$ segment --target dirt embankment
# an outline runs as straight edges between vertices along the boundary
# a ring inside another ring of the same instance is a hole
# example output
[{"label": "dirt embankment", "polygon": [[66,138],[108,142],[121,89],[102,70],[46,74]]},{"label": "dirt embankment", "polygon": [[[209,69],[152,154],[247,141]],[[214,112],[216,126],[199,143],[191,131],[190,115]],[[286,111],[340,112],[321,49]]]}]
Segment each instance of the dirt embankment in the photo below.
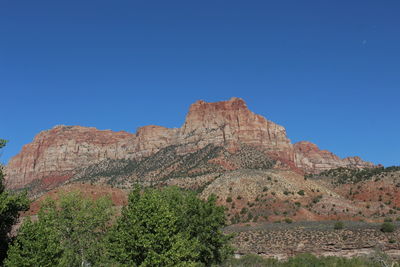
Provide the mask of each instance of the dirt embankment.
[{"label": "dirt embankment", "polygon": [[280,259],[284,259],[302,253],[311,253],[315,255],[332,256],[352,257],[356,256],[369,255],[377,251],[382,251],[395,258],[400,258],[400,222],[395,223],[398,229],[391,233],[383,233],[380,229],[380,224],[376,224],[357,222],[345,222],[344,228],[339,230],[334,230],[334,222],[300,222],[291,224],[265,224],[253,226],[230,226],[225,229],[226,232],[234,234],[233,244],[236,249],[236,254],[240,255],[249,254],[258,254],[267,257],[272,257]]}]

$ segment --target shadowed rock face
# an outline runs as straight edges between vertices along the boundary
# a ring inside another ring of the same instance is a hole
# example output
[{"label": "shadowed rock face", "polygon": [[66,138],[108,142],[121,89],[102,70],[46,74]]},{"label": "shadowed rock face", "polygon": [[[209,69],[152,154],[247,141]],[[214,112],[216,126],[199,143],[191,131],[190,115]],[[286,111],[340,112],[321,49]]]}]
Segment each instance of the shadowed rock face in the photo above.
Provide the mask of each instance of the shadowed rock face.
[{"label": "shadowed rock face", "polygon": [[138,129],[136,134],[78,126],[57,126],[50,130],[44,131],[38,134],[31,143],[24,146],[19,154],[11,159],[6,169],[6,182],[8,187],[12,189],[22,188],[39,180],[49,185],[67,180],[75,174],[78,169],[100,162],[106,159],[129,159],[138,160],[153,155],[161,149],[170,146],[177,146],[180,154],[192,153],[209,145],[222,146],[233,152],[238,149],[244,144],[258,149],[277,161],[277,166],[313,173],[332,168],[343,167],[352,167],[357,168],[374,167],[372,163],[365,162],[358,158],[350,158],[342,159],[327,151],[321,151],[314,144],[307,142],[302,142],[292,145],[286,134],[285,128],[270,121],[250,111],[243,100],[239,98],[233,98],[228,101],[209,103],[200,100],[191,105],[184,124],[181,128],[170,129],[158,126],[146,126]]}]

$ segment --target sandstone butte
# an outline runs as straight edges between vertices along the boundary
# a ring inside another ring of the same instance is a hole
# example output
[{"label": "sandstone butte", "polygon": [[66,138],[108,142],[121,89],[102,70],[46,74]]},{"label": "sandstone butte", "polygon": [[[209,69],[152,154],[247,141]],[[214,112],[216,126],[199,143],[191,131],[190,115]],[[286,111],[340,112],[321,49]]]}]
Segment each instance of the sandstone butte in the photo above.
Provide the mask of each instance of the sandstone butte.
[{"label": "sandstone butte", "polygon": [[184,124],[181,128],[168,128],[150,125],[139,128],[135,134],[122,131],[100,130],[91,127],[71,126],[56,126],[52,129],[40,132],[34,139],[32,143],[25,145],[19,153],[11,159],[6,168],[6,184],[11,189],[18,189],[38,180],[48,184],[65,181],[69,179],[78,169],[97,163],[105,159],[139,159],[154,154],[159,150],[168,146],[175,145],[179,147],[179,153],[190,153],[202,148],[209,144],[226,147],[229,151],[234,151],[242,144],[253,146],[263,151],[269,156],[277,161],[277,166],[288,168],[305,173],[317,173],[324,170],[339,167],[362,168],[375,167],[372,163],[363,161],[358,157],[351,157],[342,159],[328,151],[321,150],[314,144],[305,141],[292,144],[287,136],[285,128],[250,111],[243,100],[239,98],[232,98],[228,101],[209,103],[200,100],[191,105]]}]

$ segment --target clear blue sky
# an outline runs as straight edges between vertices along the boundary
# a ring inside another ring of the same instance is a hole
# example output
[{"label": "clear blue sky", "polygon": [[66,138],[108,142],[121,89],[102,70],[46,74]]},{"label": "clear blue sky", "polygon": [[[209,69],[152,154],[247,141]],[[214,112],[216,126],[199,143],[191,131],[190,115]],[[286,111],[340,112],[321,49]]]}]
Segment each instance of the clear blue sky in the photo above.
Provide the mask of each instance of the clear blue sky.
[{"label": "clear blue sky", "polygon": [[250,109],[286,127],[289,138],[293,141],[308,140],[341,156],[359,155],[364,159],[386,165],[400,165],[400,1],[337,0],[293,1],[282,0],[276,1],[187,1],[136,1],[128,0],[108,1],[0,0],[0,86],[1,108],[0,137],[10,140],[1,157],[5,163],[39,132],[58,124],[92,126],[102,129],[123,130],[135,132],[137,127],[150,124],[180,128],[190,104],[199,99],[210,101],[226,100],[233,96],[244,98]]}]

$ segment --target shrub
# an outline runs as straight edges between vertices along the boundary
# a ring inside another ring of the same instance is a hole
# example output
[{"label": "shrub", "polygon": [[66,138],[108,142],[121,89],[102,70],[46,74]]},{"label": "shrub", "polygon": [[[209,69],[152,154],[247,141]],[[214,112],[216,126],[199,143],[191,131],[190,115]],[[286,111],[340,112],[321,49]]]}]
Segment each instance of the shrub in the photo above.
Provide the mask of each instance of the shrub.
[{"label": "shrub", "polygon": [[226,200],[226,202],[230,203],[231,201],[232,203],[232,197],[230,196],[228,196]]},{"label": "shrub", "polygon": [[299,195],[304,196],[305,194],[304,190],[301,190],[296,193]]},{"label": "shrub", "polygon": [[344,228],[344,223],[340,221],[339,221],[334,224],[334,228],[335,230],[339,230]]},{"label": "shrub", "polygon": [[286,223],[290,224],[294,221],[293,220],[289,218],[286,218],[284,219]]},{"label": "shrub", "polygon": [[240,222],[240,216],[237,214],[235,214],[231,219],[231,224],[236,224]]},{"label": "shrub", "polygon": [[384,222],[381,226],[380,230],[383,232],[387,233],[392,232],[395,230],[395,225],[393,223],[389,222]]},{"label": "shrub", "polygon": [[318,195],[320,196],[315,196],[317,197],[313,198],[312,202],[315,204],[319,202],[322,198],[322,195]]}]

